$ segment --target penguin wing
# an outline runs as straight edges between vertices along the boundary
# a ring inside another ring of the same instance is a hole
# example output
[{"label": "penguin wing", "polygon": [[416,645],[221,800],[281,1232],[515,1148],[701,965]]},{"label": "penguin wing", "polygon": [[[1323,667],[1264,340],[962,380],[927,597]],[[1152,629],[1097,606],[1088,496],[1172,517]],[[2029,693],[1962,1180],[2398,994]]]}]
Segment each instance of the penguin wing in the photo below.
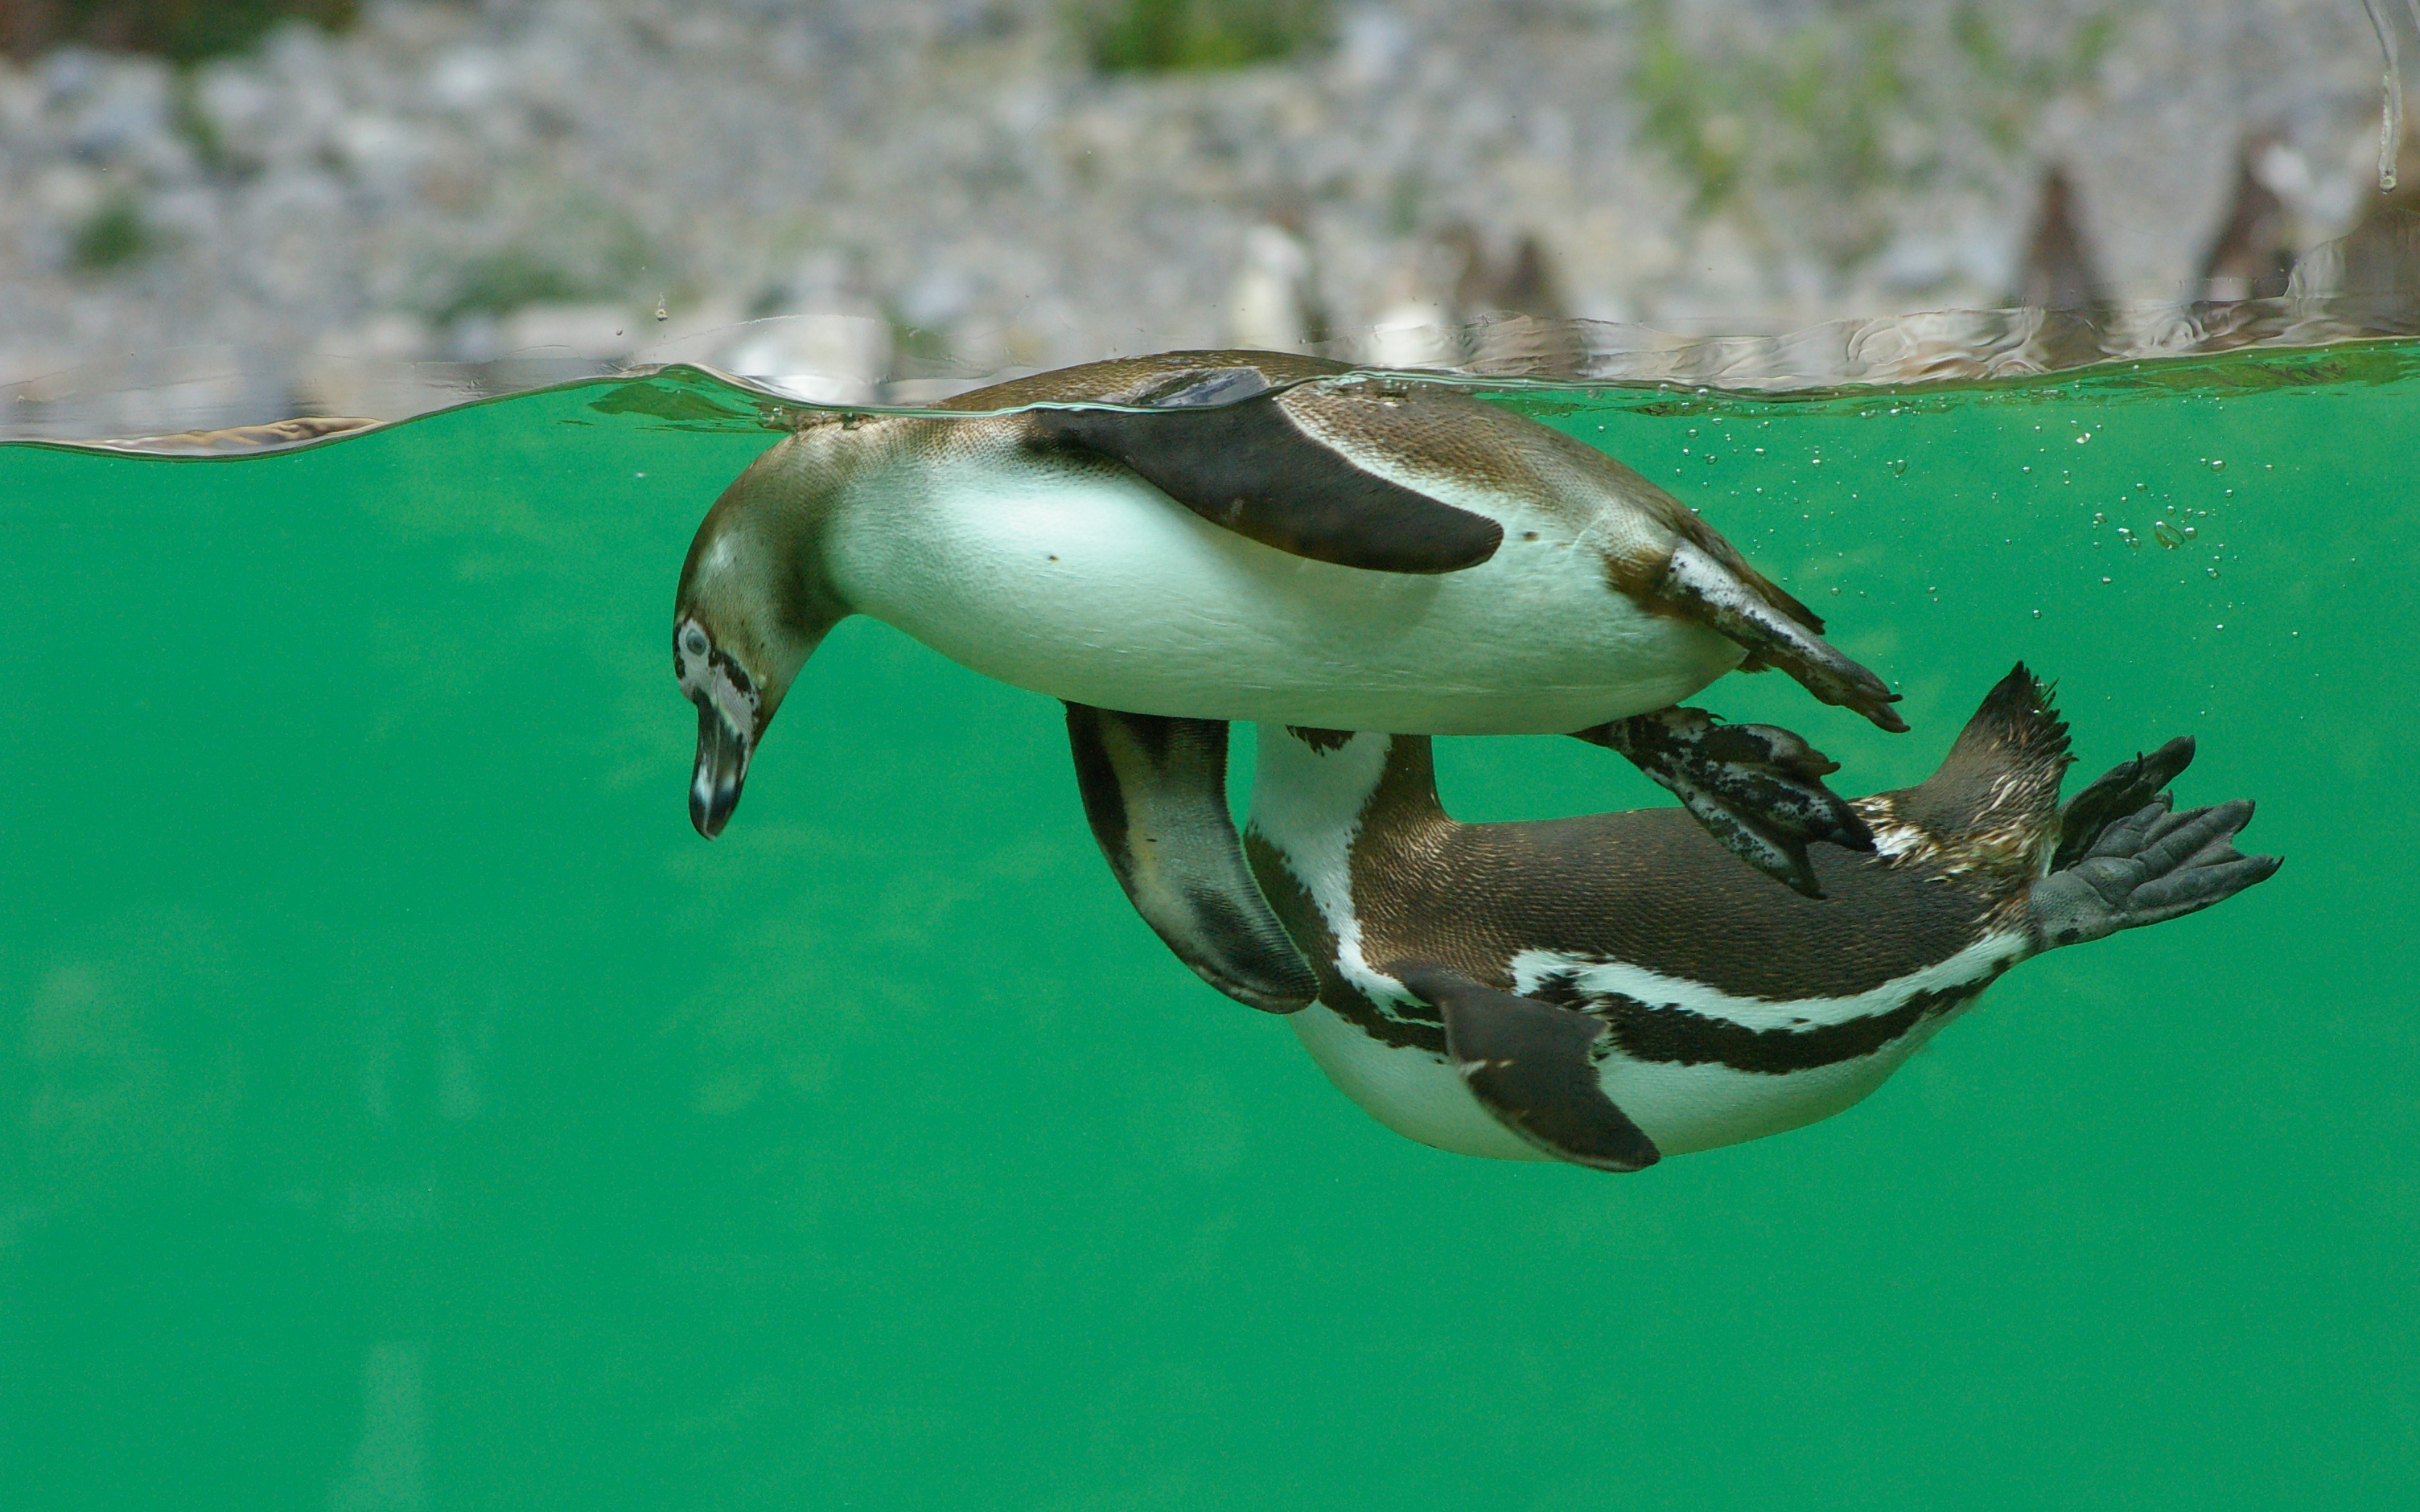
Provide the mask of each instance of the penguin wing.
[{"label": "penguin wing", "polygon": [[1500,500],[1507,518],[1553,519],[1603,550],[1607,584],[1645,607],[1707,625],[1748,652],[1743,670],[1781,669],[1823,702],[1854,709],[1886,731],[1907,728],[1887,706],[1899,698],[1879,677],[1822,640],[1823,620],[1749,564],[1732,546],[1676,497],[1597,448],[1528,417],[1446,387],[1349,380],[1298,383],[1280,397],[1295,422],[1350,463],[1413,488],[1428,480],[1450,497]]},{"label": "penguin wing", "polygon": [[1220,721],[1137,715],[1068,702],[1067,726],[1083,806],[1097,842],[1131,903],[1174,954],[1212,986],[1255,1008],[1284,1014],[1306,1007],[1318,994],[1318,980],[1258,889],[1235,834],[1225,798],[1229,725]]},{"label": "penguin wing", "polygon": [[1607,1171],[1633,1172],[1658,1162],[1661,1150],[1629,1116],[1604,1094],[1596,1073],[1593,1052],[1606,1026],[1587,1013],[1493,990],[1441,966],[1420,962],[1397,962],[1384,968],[1417,996],[1439,1011],[1447,1037],[1449,1057],[1481,1107],[1516,1135],[1555,1158]]},{"label": "penguin wing", "polygon": [[1293,555],[1346,566],[1406,574],[1439,574],[1471,567],[1491,559],[1504,537],[1501,524],[1358,467],[1333,446],[1297,424],[1283,401],[1292,390],[1274,386],[1256,367],[1235,366],[1185,372],[1143,395],[1132,409],[1037,409],[1025,419],[1029,441],[1050,447],[1089,451],[1116,459],[1187,508],[1215,524]]}]

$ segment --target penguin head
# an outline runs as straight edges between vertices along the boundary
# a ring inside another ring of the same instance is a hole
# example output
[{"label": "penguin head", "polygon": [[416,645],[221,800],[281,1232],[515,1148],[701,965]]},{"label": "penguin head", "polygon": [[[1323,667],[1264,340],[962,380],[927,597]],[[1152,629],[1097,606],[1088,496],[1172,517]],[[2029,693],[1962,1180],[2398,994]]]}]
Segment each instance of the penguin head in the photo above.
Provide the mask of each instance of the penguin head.
[{"label": "penguin head", "polygon": [[675,670],[683,694],[698,707],[699,720],[695,764],[690,795],[690,818],[701,835],[710,840],[719,834],[736,807],[753,750],[769,717],[764,689],[742,659],[723,648],[695,615],[682,614],[676,621],[675,634]]},{"label": "penguin head", "polygon": [[800,669],[837,615],[823,611],[822,596],[810,589],[808,564],[780,535],[765,531],[737,486],[707,517],[692,544],[677,594],[674,631],[674,668],[681,691],[698,708],[698,741],[690,797],[691,823],[708,840],[718,836],[737,806],[754,749]]}]

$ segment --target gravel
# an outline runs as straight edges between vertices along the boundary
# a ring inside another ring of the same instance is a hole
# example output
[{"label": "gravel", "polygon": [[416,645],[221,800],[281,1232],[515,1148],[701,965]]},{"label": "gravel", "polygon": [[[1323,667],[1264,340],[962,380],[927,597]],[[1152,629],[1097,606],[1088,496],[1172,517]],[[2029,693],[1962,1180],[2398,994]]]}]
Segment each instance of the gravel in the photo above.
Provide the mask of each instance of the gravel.
[{"label": "gravel", "polygon": [[703,361],[830,402],[915,401],[992,375],[1175,346],[1313,344],[1386,363],[1469,362],[1557,328],[1454,328],[1490,308],[1697,332],[1777,332],[1851,316],[1999,304],[2019,283],[2043,175],[2056,165],[2073,184],[2079,229],[2106,291],[2153,301],[2189,299],[2234,195],[2245,141],[2296,252],[2344,233],[2373,202],[2381,63],[2360,0],[2053,0],[1989,6],[1554,0],[1477,7],[1430,0],[1338,5],[1330,42],[1285,61],[1213,74],[1104,75],[1090,68],[1060,0],[509,0],[465,6],[381,0],[342,37],[291,24],[250,53],[189,68],[69,47],[0,76],[0,436],[128,435],[321,413],[397,417],[475,394],[652,361]]}]

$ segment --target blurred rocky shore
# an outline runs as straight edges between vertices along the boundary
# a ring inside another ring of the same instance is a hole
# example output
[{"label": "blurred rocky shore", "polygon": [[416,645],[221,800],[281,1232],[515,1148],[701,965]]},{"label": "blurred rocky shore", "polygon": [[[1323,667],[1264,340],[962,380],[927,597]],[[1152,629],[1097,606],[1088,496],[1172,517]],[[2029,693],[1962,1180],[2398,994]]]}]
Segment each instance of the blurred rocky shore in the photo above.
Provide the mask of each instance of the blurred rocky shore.
[{"label": "blurred rocky shore", "polygon": [[700,361],[828,402],[915,401],[995,375],[1132,351],[1232,343],[1321,349],[1397,365],[1475,363],[1549,372],[1584,364],[1573,343],[1770,332],[1874,316],[2024,302],[2079,311],[2279,294],[2289,261],[2378,214],[2381,51],[2359,0],[2043,0],[2031,4],[1368,0],[1303,8],[1301,32],[1220,53],[1219,5],[998,0],[377,0],[275,27],[240,50],[189,61],[54,40],[0,64],[0,436],[125,436],[319,413],[396,418],[468,396],[653,361]]}]

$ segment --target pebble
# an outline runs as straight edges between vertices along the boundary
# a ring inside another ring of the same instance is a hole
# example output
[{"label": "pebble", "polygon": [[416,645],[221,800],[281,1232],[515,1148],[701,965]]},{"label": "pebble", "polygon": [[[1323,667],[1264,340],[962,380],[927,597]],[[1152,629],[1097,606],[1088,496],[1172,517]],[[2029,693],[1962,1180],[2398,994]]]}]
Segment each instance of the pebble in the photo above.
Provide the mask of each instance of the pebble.
[{"label": "pebble", "polygon": [[[1452,296],[1440,251],[1464,224],[1497,256],[1534,235],[1573,315],[1608,321],[1797,329],[1841,316],[1997,303],[2025,234],[2038,162],[1973,128],[1970,66],[1947,24],[1906,0],[1904,138],[1937,170],[1860,191],[1854,238],[1834,195],[1782,185],[1760,195],[1752,228],[1735,210],[1702,211],[1675,158],[1637,136],[1646,116],[1628,87],[1655,8],[1369,0],[1339,6],[1336,41],[1283,62],[1206,75],[1098,76],[1069,43],[1063,0],[372,0],[342,36],[292,23],[247,52],[191,68],[67,47],[0,75],[0,436],[131,434],[272,420],[297,407],[389,415],[637,360],[735,358],[826,383],[796,396],[848,403],[928,398],[981,374],[1235,339],[1239,269],[1295,266],[1272,224],[1288,227],[1331,325],[1366,332],[1389,310]],[[2120,196],[2129,224],[2212,224],[2245,100],[2292,127],[2315,184],[2288,210],[2320,227],[2353,213],[2335,160],[2376,108],[2373,48],[2359,10],[2332,0],[2147,0],[2115,37],[2096,76],[2135,82],[2062,99],[2061,138],[2110,154],[2079,170],[2084,207]],[[1704,0],[1692,22],[1787,57],[1786,12],[1760,0]],[[2062,37],[2055,8],[2009,9],[1994,40],[2020,61]],[[2103,270],[2114,281],[2172,279],[2200,245],[2135,250]],[[1707,106],[1744,143],[1769,135],[1768,105],[1727,97]],[[1888,333],[1876,357],[1957,335],[1954,316]],[[2260,49],[2184,49],[2173,39],[2258,26]],[[89,234],[109,215],[137,235],[109,243]],[[2180,142],[2219,156],[2179,164]]]}]

